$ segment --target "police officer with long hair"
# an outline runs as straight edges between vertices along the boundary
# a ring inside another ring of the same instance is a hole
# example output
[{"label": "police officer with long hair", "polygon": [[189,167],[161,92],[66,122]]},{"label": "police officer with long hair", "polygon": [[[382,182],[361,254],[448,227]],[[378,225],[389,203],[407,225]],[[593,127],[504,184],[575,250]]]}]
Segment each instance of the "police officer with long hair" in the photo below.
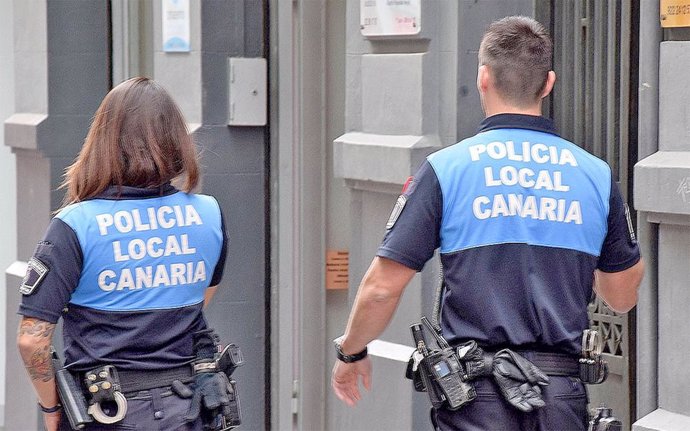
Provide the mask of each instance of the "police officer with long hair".
[{"label": "police officer with long hair", "polygon": [[[194,334],[209,331],[202,310],[214,294],[223,274],[227,241],[221,210],[215,198],[191,192],[198,185],[200,172],[195,148],[182,114],[168,93],[158,83],[146,78],[132,78],[111,89],[98,108],[84,144],[75,162],[67,169],[63,186],[66,190],[65,204],[51,221],[43,239],[38,243],[20,290],[23,296],[18,314],[23,315],[18,332],[18,347],[37,395],[47,430],[69,429],[57,392],[50,348],[55,324],[63,318],[64,365],[85,390],[85,400],[112,389],[115,383],[126,403],[105,399],[96,411],[106,420],[126,408],[127,414],[116,422],[117,429],[202,429],[202,420],[191,404],[199,400],[188,393],[193,386],[177,385],[177,391],[171,389],[172,382],[190,382],[190,365],[196,358]],[[111,425],[94,422],[85,429],[111,429]]]},{"label": "police officer with long hair", "polygon": [[578,372],[581,341],[589,325],[587,307],[594,290],[615,311],[626,312],[636,305],[637,291],[644,269],[627,210],[608,164],[558,135],[551,120],[541,116],[542,101],[552,90],[556,75],[551,69],[552,43],[543,26],[528,17],[508,17],[491,24],[480,43],[477,85],[486,117],[476,135],[431,154],[412,179],[408,181],[387,224],[385,237],[359,288],[344,337],[336,341],[337,360],[332,373],[333,392],[350,406],[361,400],[359,381],[368,389],[371,383],[371,363],[366,354],[366,345],[381,334],[390,321],[407,283],[440,248],[444,285],[440,323],[443,336],[465,366],[464,380],[472,386],[477,398],[458,408],[435,407],[432,416],[439,430],[587,430],[587,396]]}]

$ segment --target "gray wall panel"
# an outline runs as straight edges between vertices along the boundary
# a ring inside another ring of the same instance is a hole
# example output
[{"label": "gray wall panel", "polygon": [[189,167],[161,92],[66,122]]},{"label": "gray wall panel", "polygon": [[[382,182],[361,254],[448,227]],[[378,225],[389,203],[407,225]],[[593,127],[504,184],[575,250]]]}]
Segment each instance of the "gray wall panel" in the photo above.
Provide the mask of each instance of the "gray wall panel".
[{"label": "gray wall panel", "polygon": [[[28,261],[32,254],[38,241],[42,238],[51,217],[50,192],[55,187],[51,184],[50,161],[42,156],[38,152],[25,150],[15,150],[16,159],[18,212],[17,223],[18,240],[17,245],[17,258],[22,261]],[[16,308],[9,311],[16,312]]]},{"label": "gray wall panel", "polygon": [[[687,335],[687,330],[685,325],[679,323],[680,316],[684,316],[690,308],[690,290],[688,286],[690,278],[690,267],[687,260],[690,255],[690,226],[677,226],[661,224],[659,228],[659,241],[660,245],[658,257],[659,275],[659,356],[667,364],[679,364],[684,363],[690,351],[690,339]],[[659,373],[659,408],[683,415],[690,416],[690,407],[687,396],[687,384],[690,380],[690,370],[686,367],[679,367],[673,366]]]},{"label": "gray wall panel", "polygon": [[[245,25],[251,25],[245,14],[245,1],[239,0],[230,1],[224,0],[203,0],[201,14],[204,29],[215,29],[215,31],[202,31],[202,49],[205,53],[216,52],[231,56],[241,56],[246,50],[245,42]],[[260,37],[249,35],[246,39],[262,41]],[[254,1],[260,6],[262,1]]]},{"label": "gray wall panel", "polygon": [[262,140],[263,136],[263,128],[247,127],[240,127],[230,128],[226,126],[204,126],[194,134],[195,140],[200,145],[201,161],[204,172],[210,174],[248,173],[264,172],[263,161],[265,154]]},{"label": "gray wall panel", "polygon": [[[7,332],[6,343],[4,347],[7,355],[5,390],[11,396],[7,397],[4,426],[7,431],[14,430],[39,430],[39,412],[35,403],[37,398],[30,386],[28,376],[19,358],[16,346],[16,331],[21,317],[15,313],[19,305],[20,295],[15,287],[7,297],[7,309],[6,322]],[[11,286],[19,286],[21,282],[21,276],[6,274],[6,285]]]},{"label": "gray wall panel", "polygon": [[659,151],[688,151],[689,147],[688,142],[690,135],[690,112],[687,107],[687,101],[690,96],[690,78],[687,73],[690,63],[690,57],[686,54],[690,48],[690,42],[686,41],[661,42],[659,63],[663,66],[659,67],[659,96],[662,101],[659,105]]},{"label": "gray wall panel", "polygon": [[212,91],[205,91],[203,95],[202,109],[203,123],[209,125],[226,125],[229,119],[228,112],[229,83],[228,64],[228,60],[229,54],[225,52],[204,52],[202,55],[203,66],[202,71],[202,80]]},{"label": "gray wall panel", "polygon": [[476,79],[478,63],[477,55],[482,36],[488,25],[495,20],[511,15],[521,15],[534,16],[533,0],[479,0],[475,1],[463,0],[459,5],[458,42],[458,64],[457,123],[457,135],[459,140],[477,133],[479,123],[484,117],[476,85]]},{"label": "gray wall panel", "polygon": [[[202,127],[194,135],[199,144],[203,169],[202,192],[216,196],[223,210],[230,239],[223,283],[207,313],[209,322],[218,330],[224,341],[239,344],[248,364],[237,371],[238,388],[242,403],[243,429],[254,430],[263,429],[268,412],[266,408],[266,313],[266,278],[265,185],[266,129],[262,127],[228,127],[228,57],[256,57],[262,55],[264,43],[263,15],[258,13],[263,7],[263,0],[208,0],[194,5],[200,15],[200,53],[199,57],[200,79],[190,85],[199,85]],[[178,73],[176,78],[184,80],[184,72]]]},{"label": "gray wall panel", "polygon": [[235,374],[242,403],[243,429],[256,430],[263,428],[265,395],[264,350],[266,341],[265,318],[263,311],[265,292],[264,244],[263,215],[264,211],[263,190],[263,173],[251,174],[208,174],[204,176],[202,192],[215,196],[222,208],[229,238],[229,247],[223,280],[214,299],[206,311],[207,320],[212,327],[216,328],[223,341],[238,344],[242,350],[246,363]]},{"label": "gray wall panel", "polygon": [[[19,60],[15,65],[15,92],[16,96],[15,113],[31,113],[46,117],[42,122],[31,122],[26,115],[14,116],[18,123],[12,127],[29,140],[16,146],[11,140],[5,143],[14,148],[17,162],[17,258],[21,261],[28,261],[52,216],[52,211],[59,207],[63,192],[55,190],[61,181],[64,169],[75,157],[86,135],[88,123],[101,99],[108,89],[109,78],[107,32],[107,3],[73,0],[39,1],[14,1],[15,51]],[[7,386],[13,391],[7,406],[6,426],[8,430],[31,430],[39,427],[35,403],[35,395],[18,356],[14,342],[18,317],[16,313],[19,296],[15,288],[7,300],[7,371],[12,377]],[[7,277],[8,281],[17,284],[18,278]],[[31,140],[31,148],[22,148]]]},{"label": "gray wall panel", "polygon": [[245,37],[244,54],[248,57],[263,57],[265,44],[261,37],[256,37],[256,35],[262,35],[265,29],[264,10],[266,6],[263,1],[253,0],[255,1],[245,1],[244,6]]},{"label": "gray wall panel", "polygon": [[[72,53],[51,53],[51,60],[49,66],[49,114],[65,114],[76,115],[88,112],[94,113],[109,88],[109,70],[104,57],[108,47],[104,41],[99,46],[100,52]],[[97,81],[103,92],[94,92],[91,86],[82,84]]]},{"label": "gray wall panel", "polygon": [[108,15],[103,1],[50,0],[46,2],[48,16],[62,17],[58,20],[48,20],[48,31],[49,37],[48,41],[49,51],[56,54],[71,53],[83,54],[89,52],[102,53],[107,43],[108,35],[104,30],[108,28]]},{"label": "gray wall panel", "polygon": [[[5,143],[7,136],[4,132],[1,122],[8,118],[14,111],[14,84],[13,7],[12,2],[3,2],[3,8],[6,13],[0,14],[0,170],[3,174],[3,184],[0,188],[0,219],[2,223],[0,227],[0,346],[5,346],[7,341],[14,342],[13,337],[6,337],[7,296],[13,292],[15,288],[13,284],[7,284],[4,273],[16,258],[16,181],[15,177],[16,167],[15,157]],[[1,348],[0,353],[0,428],[4,423],[5,387],[5,366],[8,348]]]},{"label": "gray wall panel", "polygon": [[[93,118],[93,114],[98,107],[94,107],[90,110],[81,112],[90,112],[87,114],[49,115],[44,125],[39,128],[38,141],[39,148],[46,157],[50,157],[65,158],[68,162],[61,168],[63,168],[72,162],[79,152],[83,144],[89,128],[90,123]],[[73,94],[67,97],[74,97]]]}]

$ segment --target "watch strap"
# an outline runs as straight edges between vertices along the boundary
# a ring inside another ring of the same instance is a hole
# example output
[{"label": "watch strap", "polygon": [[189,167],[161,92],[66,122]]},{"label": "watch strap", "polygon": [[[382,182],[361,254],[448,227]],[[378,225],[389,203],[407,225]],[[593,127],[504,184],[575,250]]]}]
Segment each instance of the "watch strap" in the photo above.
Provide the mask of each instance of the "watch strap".
[{"label": "watch strap", "polygon": [[62,407],[60,403],[58,403],[54,406],[49,408],[45,407],[39,402],[38,405],[42,412],[45,413],[54,413],[62,409]]},{"label": "watch strap", "polygon": [[351,363],[359,361],[363,359],[367,356],[368,352],[366,347],[361,351],[357,353],[349,355],[344,353],[342,349],[341,342],[341,337],[334,340],[334,342],[336,351],[336,355],[339,360],[345,363]]}]

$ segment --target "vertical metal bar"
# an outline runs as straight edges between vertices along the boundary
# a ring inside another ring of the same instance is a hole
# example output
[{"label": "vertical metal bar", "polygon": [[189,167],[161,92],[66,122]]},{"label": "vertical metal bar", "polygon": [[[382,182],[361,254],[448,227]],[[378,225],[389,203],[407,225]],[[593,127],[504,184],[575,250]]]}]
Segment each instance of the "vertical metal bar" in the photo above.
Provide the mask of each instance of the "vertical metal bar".
[{"label": "vertical metal bar", "polygon": [[[561,40],[563,40],[563,30],[561,26],[563,19],[560,13],[560,9],[553,12],[553,20],[552,24],[553,32],[553,68],[556,73],[556,79],[562,80],[561,75],[565,66]],[[556,84],[553,94],[551,110],[556,127],[561,134],[563,133],[563,127],[565,122],[563,116],[563,91],[565,86]]]},{"label": "vertical metal bar", "polygon": [[587,125],[585,131],[585,149],[594,153],[594,129],[593,125],[594,113],[594,71],[593,67],[594,53],[594,43],[593,0],[585,0],[585,17],[583,22],[585,33],[585,119],[584,123]]},{"label": "vertical metal bar", "polygon": [[605,110],[605,105],[606,101],[604,97],[605,91],[604,79],[605,45],[605,8],[606,6],[604,2],[593,2],[592,6],[593,44],[593,104],[592,110],[593,118],[592,126],[593,132],[593,151],[595,155],[605,159],[605,147],[603,146],[604,134],[603,122]]},{"label": "vertical metal bar", "polygon": [[585,72],[584,49],[583,49],[586,31],[583,22],[583,9],[582,0],[575,0],[573,3],[573,43],[574,47],[573,52],[573,66],[574,71],[572,84],[574,89],[573,106],[573,112],[574,132],[573,136],[574,142],[578,145],[583,145],[586,126],[584,116],[585,108],[584,103],[585,85],[584,80]]},{"label": "vertical metal bar", "polygon": [[[274,306],[271,307],[273,316],[271,343],[277,353],[272,359],[276,371],[272,380],[271,395],[273,406],[271,413],[271,422],[276,429],[291,430],[295,428],[293,421],[292,406],[295,356],[296,352],[294,324],[298,317],[294,305],[294,297],[300,293],[295,290],[284,286],[294,286],[296,270],[291,261],[291,256],[296,255],[293,244],[299,242],[298,235],[294,232],[292,207],[298,188],[293,182],[274,180],[272,194],[277,197],[272,209],[273,226],[285,226],[272,233],[277,245],[271,250],[275,262],[281,262],[272,269],[272,285],[275,289]],[[281,86],[277,85],[277,73],[272,75],[271,89],[275,92],[275,109],[269,110],[272,116],[271,123],[279,125],[271,130],[273,145],[271,153],[273,166],[280,166],[282,179],[296,177],[294,164],[297,138],[295,127],[297,121],[294,107],[296,95],[296,49],[297,29],[295,28],[294,5],[290,2],[271,0],[271,41],[280,53],[280,62],[275,54],[270,59],[272,70],[279,70]]]},{"label": "vertical metal bar", "polygon": [[564,20],[562,23],[564,30],[564,39],[563,54],[566,60],[564,69],[567,71],[566,77],[567,81],[567,92],[563,92],[567,97],[565,108],[567,111],[568,124],[566,129],[568,133],[566,138],[573,140],[574,138],[576,121],[574,116],[575,112],[573,104],[573,97],[575,89],[573,84],[575,79],[572,64],[572,57],[576,44],[574,38],[572,26],[570,24],[574,18],[573,12],[574,8],[574,3],[578,0],[571,0],[564,6],[565,12]]},{"label": "vertical metal bar", "polygon": [[562,136],[568,139],[573,139],[574,133],[574,121],[572,105],[572,88],[573,77],[571,61],[571,53],[573,49],[573,43],[572,28],[566,24],[572,21],[572,0],[561,3],[561,18],[558,24],[560,28],[560,40],[556,48],[561,58],[560,77],[562,84],[559,88],[561,96],[561,100],[558,108],[559,114],[559,130]]},{"label": "vertical metal bar", "polygon": [[[554,4],[554,66],[558,81],[565,82],[565,71],[567,67],[566,56],[564,49],[564,42],[565,36],[563,26],[563,8],[558,4]],[[565,85],[557,85],[556,88],[557,101],[555,97],[553,111],[558,130],[562,135],[566,133],[566,126],[568,122],[566,116],[564,107],[566,98],[565,93],[567,90]]]},{"label": "vertical metal bar", "polygon": [[612,0],[608,2],[607,21],[606,23],[607,31],[605,31],[607,48],[606,53],[606,99],[605,103],[606,111],[606,123],[603,128],[605,139],[604,143],[607,160],[617,180],[621,179],[620,178],[618,154],[618,125],[619,117],[617,117],[619,104],[616,98],[618,79],[616,72],[618,48],[616,42],[618,34],[616,22],[617,20],[617,0]]},{"label": "vertical metal bar", "polygon": [[620,40],[619,45],[621,48],[619,77],[620,75],[620,93],[619,100],[620,120],[619,129],[620,141],[619,164],[620,180],[623,196],[627,198],[628,194],[629,174],[628,169],[629,163],[628,159],[630,140],[629,132],[630,120],[630,67],[631,55],[630,51],[631,39],[631,0],[622,0],[620,10]]}]

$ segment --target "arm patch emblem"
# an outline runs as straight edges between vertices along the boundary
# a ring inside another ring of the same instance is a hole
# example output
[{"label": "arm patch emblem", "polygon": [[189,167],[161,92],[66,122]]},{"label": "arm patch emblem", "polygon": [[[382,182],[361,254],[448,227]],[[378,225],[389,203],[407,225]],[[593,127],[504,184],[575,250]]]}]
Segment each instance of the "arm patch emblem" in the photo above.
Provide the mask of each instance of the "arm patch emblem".
[{"label": "arm patch emblem", "polygon": [[402,212],[407,201],[407,195],[401,194],[398,198],[394,207],[389,217],[388,221],[386,225],[386,230],[392,229],[396,222],[398,218]]},{"label": "arm patch emblem", "polygon": [[630,243],[634,245],[635,244],[637,243],[636,236],[634,230],[630,212],[629,207],[626,202],[626,204],[624,204],[626,220],[627,221],[628,231],[630,239]]},{"label": "arm patch emblem", "polygon": [[32,257],[28,262],[27,271],[25,276],[19,289],[19,292],[24,295],[31,295],[38,287],[46,275],[49,271],[48,267],[36,257]]}]

